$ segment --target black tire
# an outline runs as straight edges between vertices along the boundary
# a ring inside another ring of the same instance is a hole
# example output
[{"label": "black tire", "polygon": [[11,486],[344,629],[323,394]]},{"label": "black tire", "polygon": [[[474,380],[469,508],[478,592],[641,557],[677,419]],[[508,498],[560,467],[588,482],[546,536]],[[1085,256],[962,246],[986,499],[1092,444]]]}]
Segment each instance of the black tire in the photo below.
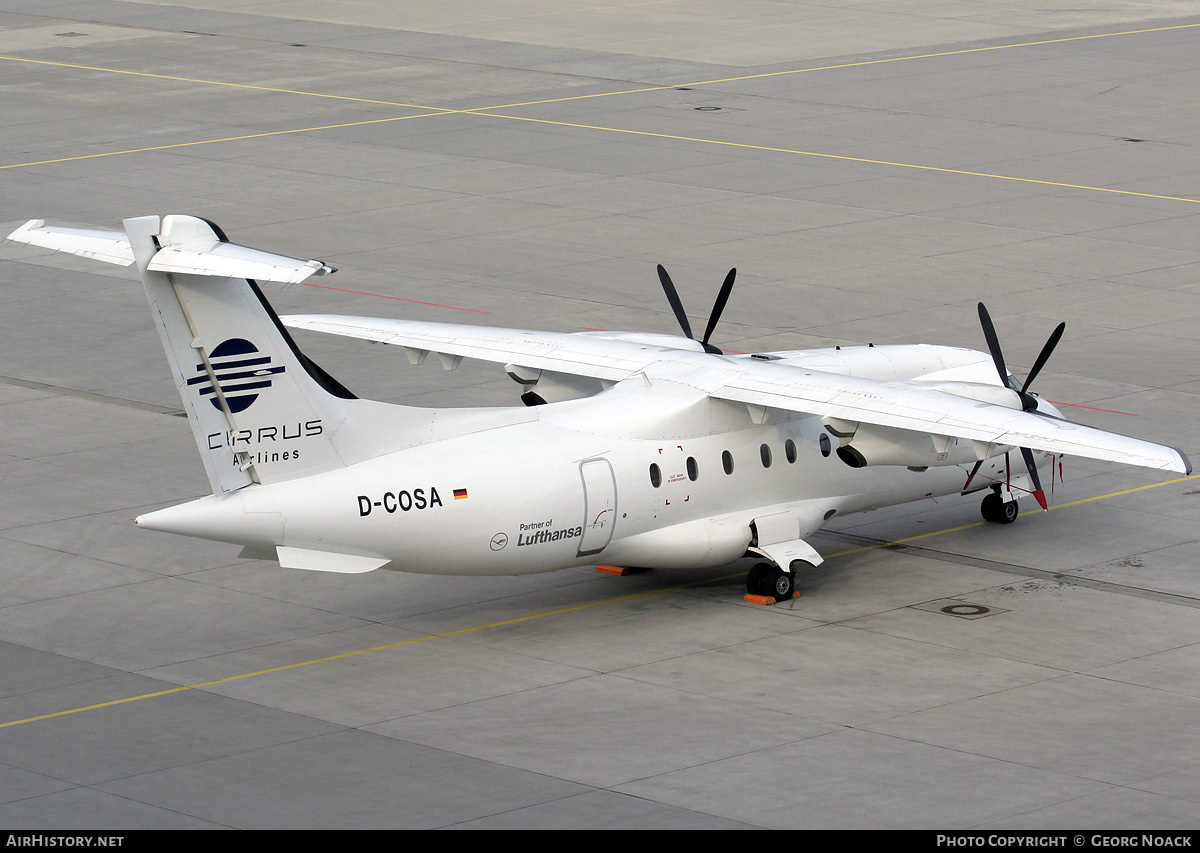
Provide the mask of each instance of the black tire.
[{"label": "black tire", "polygon": [[767,572],[771,570],[772,566],[766,563],[757,563],[748,572],[746,580],[746,589],[749,594],[766,596],[770,594],[769,588],[766,577]]},{"label": "black tire", "polygon": [[1003,503],[1000,495],[994,492],[991,492],[983,498],[980,508],[982,518],[988,522],[999,523],[1000,513],[1000,509]]},{"label": "black tire", "polygon": [[1019,513],[1017,501],[1003,501],[1000,495],[994,492],[988,494],[981,503],[981,514],[984,520],[988,522],[1002,524],[1009,524],[1015,521]]}]

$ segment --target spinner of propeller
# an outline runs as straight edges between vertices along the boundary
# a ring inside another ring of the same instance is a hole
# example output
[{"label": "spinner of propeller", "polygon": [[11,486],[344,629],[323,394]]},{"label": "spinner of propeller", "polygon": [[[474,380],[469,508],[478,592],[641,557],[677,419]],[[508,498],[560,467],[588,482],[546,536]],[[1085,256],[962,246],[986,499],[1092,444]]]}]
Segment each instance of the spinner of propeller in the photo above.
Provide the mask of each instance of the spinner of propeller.
[{"label": "spinner of propeller", "polygon": [[[978,306],[979,318],[987,344],[1002,385],[1013,388],[1024,411],[1039,414],[1039,399],[1028,390],[1049,359],[1065,331],[1065,322],[1060,322],[1050,335],[1025,379],[1017,388],[1012,385],[993,322],[984,304],[980,302]],[[730,295],[736,275],[736,268],[731,268],[719,291],[702,338],[698,341],[706,353],[723,354],[722,350],[709,342]],[[696,341],[674,283],[661,263],[656,269],[666,297],[681,328],[687,338]],[[1042,509],[1049,509],[1032,450],[1021,446],[1020,451],[1033,487],[1032,494]],[[983,463],[980,459],[968,475],[964,490],[968,488]]]}]

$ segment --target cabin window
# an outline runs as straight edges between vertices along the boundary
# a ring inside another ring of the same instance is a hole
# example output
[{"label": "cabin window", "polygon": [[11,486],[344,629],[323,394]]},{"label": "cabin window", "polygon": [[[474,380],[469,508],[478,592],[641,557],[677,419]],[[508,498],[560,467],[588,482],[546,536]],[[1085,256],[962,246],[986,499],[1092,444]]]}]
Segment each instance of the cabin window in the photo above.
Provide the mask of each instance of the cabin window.
[{"label": "cabin window", "polygon": [[688,457],[686,461],[687,474],[691,481],[696,481],[698,477],[698,466],[694,457]]},{"label": "cabin window", "polygon": [[731,453],[727,450],[722,452],[722,462],[724,470],[727,475],[732,475],[734,468],[734,461]]},{"label": "cabin window", "polygon": [[823,457],[828,457],[831,452],[831,443],[828,434],[823,433],[820,435],[819,442],[820,450]]},{"label": "cabin window", "polygon": [[657,488],[662,484],[662,479],[660,467],[656,463],[652,463],[649,468],[649,476],[653,487]]},{"label": "cabin window", "polygon": [[770,448],[768,444],[764,443],[760,447],[760,455],[763,467],[768,469],[771,465],[772,461],[772,456]]},{"label": "cabin window", "polygon": [[797,452],[795,442],[791,439],[787,439],[785,442],[785,455],[788,463],[791,464],[795,463],[797,456]]}]

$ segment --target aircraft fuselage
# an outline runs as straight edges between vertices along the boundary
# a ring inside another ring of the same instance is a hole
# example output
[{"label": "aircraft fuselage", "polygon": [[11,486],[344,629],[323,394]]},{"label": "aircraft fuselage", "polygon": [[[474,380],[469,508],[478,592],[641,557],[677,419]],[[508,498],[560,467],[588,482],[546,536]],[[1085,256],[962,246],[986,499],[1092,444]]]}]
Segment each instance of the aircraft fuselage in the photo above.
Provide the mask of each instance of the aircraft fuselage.
[{"label": "aircraft fuselage", "polygon": [[[838,442],[816,417],[794,417],[760,425],[750,424],[744,408],[715,402],[687,389],[678,389],[666,411],[661,386],[653,397],[660,429],[674,437],[629,437],[619,424],[644,424],[639,395],[625,391],[610,402],[610,418],[599,415],[598,400],[572,401],[537,408],[538,417],[420,445],[305,479],[302,489],[288,482],[253,486],[142,516],[142,527],[231,542],[268,552],[277,546],[387,558],[386,568],[432,574],[522,574],[596,563],[657,567],[719,566],[743,556],[752,539],[752,520],[778,512],[795,513],[803,535],[810,535],[832,516],[958,492],[965,483],[967,470],[957,464],[917,471],[890,465],[851,469],[833,452]],[[984,466],[983,476],[1003,473],[1001,456]]]}]

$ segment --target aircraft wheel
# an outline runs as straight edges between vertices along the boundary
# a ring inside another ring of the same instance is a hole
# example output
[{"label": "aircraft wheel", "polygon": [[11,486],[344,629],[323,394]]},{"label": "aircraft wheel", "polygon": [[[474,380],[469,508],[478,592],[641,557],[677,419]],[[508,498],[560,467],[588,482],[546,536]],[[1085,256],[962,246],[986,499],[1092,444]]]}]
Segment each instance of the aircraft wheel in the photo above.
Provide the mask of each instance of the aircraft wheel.
[{"label": "aircraft wheel", "polygon": [[1019,509],[1016,501],[1003,501],[999,494],[990,493],[983,500],[981,504],[981,514],[985,521],[1002,524],[1009,524],[1015,521],[1019,513]]},{"label": "aircraft wheel", "polygon": [[770,589],[767,583],[767,574],[773,567],[767,563],[757,563],[748,572],[746,580],[746,589],[749,594],[766,596],[771,594]]},{"label": "aircraft wheel", "polygon": [[981,517],[988,522],[995,522],[998,514],[998,506],[1002,502],[998,494],[990,493],[983,498],[980,507]]},{"label": "aircraft wheel", "polygon": [[778,602],[791,600],[794,588],[794,576],[790,573],[774,567],[766,575],[768,590],[766,594],[774,598]]}]

